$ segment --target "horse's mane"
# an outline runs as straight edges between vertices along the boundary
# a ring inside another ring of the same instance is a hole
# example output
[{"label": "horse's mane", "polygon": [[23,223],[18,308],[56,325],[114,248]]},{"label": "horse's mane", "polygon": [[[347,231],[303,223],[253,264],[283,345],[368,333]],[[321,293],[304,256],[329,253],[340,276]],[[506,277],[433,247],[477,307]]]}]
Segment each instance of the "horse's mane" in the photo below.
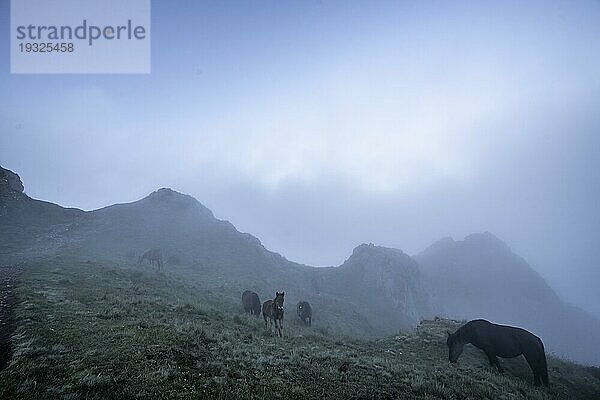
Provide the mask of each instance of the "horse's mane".
[{"label": "horse's mane", "polygon": [[457,329],[457,330],[454,334],[455,339],[468,340],[469,340],[472,332],[472,327],[470,323],[466,323]]}]

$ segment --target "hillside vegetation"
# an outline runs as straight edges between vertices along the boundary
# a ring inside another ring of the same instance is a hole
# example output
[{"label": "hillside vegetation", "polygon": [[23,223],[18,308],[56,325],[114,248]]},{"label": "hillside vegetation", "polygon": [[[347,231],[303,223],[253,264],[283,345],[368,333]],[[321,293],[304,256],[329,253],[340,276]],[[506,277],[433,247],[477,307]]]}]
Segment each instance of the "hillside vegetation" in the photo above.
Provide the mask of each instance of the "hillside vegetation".
[{"label": "hillside vegetation", "polygon": [[282,340],[265,330],[262,320],[242,313],[239,298],[216,282],[202,280],[201,270],[191,277],[186,267],[173,265],[164,273],[112,256],[90,258],[87,253],[67,251],[46,260],[27,264],[15,288],[18,301],[14,309],[16,329],[13,335],[13,355],[9,366],[0,373],[0,399],[59,398],[115,399],[152,398],[275,398],[320,399],[324,398],[487,399],[598,399],[600,380],[592,375],[592,370],[549,357],[550,388],[534,388],[531,383],[531,372],[522,358],[502,361],[507,371],[503,376],[488,366],[485,357],[477,350],[468,346],[458,365],[448,364],[444,331],[457,329],[458,323],[446,320],[423,321],[413,333],[402,333],[376,340],[360,340],[341,336],[333,322],[317,318],[312,329],[295,322],[293,304],[286,303],[285,336]]}]

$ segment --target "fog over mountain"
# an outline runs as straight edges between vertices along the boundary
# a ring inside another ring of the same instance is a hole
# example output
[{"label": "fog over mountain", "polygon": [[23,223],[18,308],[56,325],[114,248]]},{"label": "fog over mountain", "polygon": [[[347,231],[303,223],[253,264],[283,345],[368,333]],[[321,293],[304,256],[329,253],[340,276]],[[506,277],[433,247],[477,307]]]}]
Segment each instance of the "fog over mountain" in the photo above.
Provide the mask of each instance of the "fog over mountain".
[{"label": "fog over mountain", "polygon": [[47,12],[25,0],[0,1],[0,147],[0,399],[61,398],[127,399],[140,398],[366,398],[560,400],[599,400],[600,386],[600,0],[461,1],[333,0],[274,1],[144,0],[55,1]]},{"label": "fog over mountain", "polygon": [[267,293],[274,287],[284,288],[292,304],[301,299],[310,301],[316,311],[315,321],[326,327],[335,326],[338,333],[356,336],[376,337],[414,328],[421,320],[438,316],[460,319],[484,318],[527,327],[544,338],[548,350],[577,361],[592,364],[600,362],[600,319],[564,302],[522,258],[513,253],[505,243],[489,232],[469,235],[463,242],[444,237],[413,258],[400,250],[368,244],[358,245],[342,266],[321,268],[299,264],[265,248],[255,236],[240,232],[228,221],[216,219],[211,211],[194,198],[164,187],[135,202],[114,205],[87,212],[33,199],[26,195],[20,177],[11,171],[0,167],[0,254],[5,262],[14,263],[37,258],[51,258],[59,254],[76,254],[93,259],[98,257],[132,261],[147,248],[161,248],[169,268],[181,268],[221,293],[235,298],[244,288],[251,287]]},{"label": "fog over mountain", "polygon": [[600,319],[573,306],[564,302],[536,271],[522,258],[513,252],[506,244],[490,232],[468,235],[463,241],[456,241],[451,238],[441,239],[414,257],[421,266],[431,287],[432,301],[436,308],[434,313],[458,319],[471,319],[484,316],[488,319],[518,326],[526,326],[544,336],[546,345],[557,349],[568,357],[592,363],[600,357],[600,352],[595,350],[600,346]]},{"label": "fog over mountain", "polygon": [[[473,4],[378,2],[377,6],[334,1],[239,4],[153,1],[152,73],[148,75],[10,75],[8,62],[0,63],[0,160],[25,178],[30,196],[89,211],[118,202],[136,200],[159,187],[168,186],[201,199],[217,216],[231,220],[239,229],[255,233],[265,244],[298,262],[324,266],[340,264],[358,243],[373,242],[415,254],[442,236],[462,238],[473,232],[491,231],[509,243],[568,301],[600,316],[598,252],[600,232],[600,134],[600,40],[600,5],[594,1]],[[8,22],[9,2],[0,3],[0,13]],[[8,40],[0,41],[0,51],[8,55]]]}]

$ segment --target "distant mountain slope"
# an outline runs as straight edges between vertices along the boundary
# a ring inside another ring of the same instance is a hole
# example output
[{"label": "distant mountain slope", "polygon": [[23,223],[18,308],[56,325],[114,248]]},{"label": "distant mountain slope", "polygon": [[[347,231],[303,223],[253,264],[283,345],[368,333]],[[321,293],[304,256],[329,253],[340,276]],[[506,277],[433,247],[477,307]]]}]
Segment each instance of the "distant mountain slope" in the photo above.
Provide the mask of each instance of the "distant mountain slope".
[{"label": "distant mountain slope", "polygon": [[239,232],[230,222],[216,219],[211,211],[191,196],[181,194],[170,189],[163,188],[138,201],[110,206],[102,209],[90,212],[84,228],[94,232],[86,239],[86,246],[104,251],[116,251],[122,254],[133,251],[139,253],[149,248],[160,247],[173,262],[198,265],[209,268],[226,268],[237,273],[255,269],[260,275],[281,272],[286,268],[295,267],[308,268],[289,262],[278,254],[266,250],[257,238],[251,235]]},{"label": "distant mountain slope", "polygon": [[[295,319],[295,302],[308,299],[314,306],[316,327],[335,327],[345,333],[355,335],[381,335],[416,326],[419,320],[430,315],[429,301],[418,266],[410,257],[398,250],[365,245],[359,246],[342,267],[316,268],[291,262],[280,255],[264,248],[258,239],[251,235],[239,232],[230,222],[216,219],[211,211],[194,198],[163,188],[138,201],[115,205],[88,212],[67,209],[51,204],[32,200],[13,187],[9,191],[18,197],[18,207],[6,202],[7,212],[12,218],[1,221],[0,235],[15,229],[22,229],[21,235],[14,240],[20,251],[38,255],[40,248],[34,243],[52,237],[55,251],[62,249],[76,250],[91,257],[111,257],[135,262],[137,255],[150,248],[162,248],[168,268],[187,268],[187,273],[210,286],[237,298],[243,289],[251,288],[258,291],[263,301],[272,296],[276,290],[285,290],[289,321]],[[14,249],[8,247],[0,250],[10,254]],[[11,182],[19,180],[14,173]]]},{"label": "distant mountain slope", "polygon": [[365,245],[357,247],[350,258],[340,267],[316,268],[291,262],[280,255],[264,248],[258,239],[249,234],[239,232],[230,222],[216,219],[210,210],[193,198],[168,189],[160,189],[139,201],[107,207],[90,213],[87,230],[94,230],[83,247],[101,252],[114,251],[124,254],[132,250],[138,252],[149,247],[159,247],[165,250],[169,259],[183,265],[194,265],[194,274],[201,274],[203,279],[239,292],[249,287],[267,295],[272,296],[275,290],[286,290],[291,319],[295,316],[295,303],[301,299],[312,303],[321,325],[343,327],[345,333],[357,335],[383,335],[416,326],[420,320],[430,315],[429,299],[418,266],[410,257],[399,250]]},{"label": "distant mountain slope", "polygon": [[525,260],[513,253],[505,243],[490,233],[474,234],[467,237],[462,241],[455,241],[450,238],[440,240],[415,257],[422,267],[431,287],[435,313],[453,318],[466,319],[481,317],[498,322],[523,326],[536,332],[545,339],[548,348],[570,358],[589,363],[600,363],[600,320],[574,307],[565,304],[547,284],[542,277],[533,270]]}]

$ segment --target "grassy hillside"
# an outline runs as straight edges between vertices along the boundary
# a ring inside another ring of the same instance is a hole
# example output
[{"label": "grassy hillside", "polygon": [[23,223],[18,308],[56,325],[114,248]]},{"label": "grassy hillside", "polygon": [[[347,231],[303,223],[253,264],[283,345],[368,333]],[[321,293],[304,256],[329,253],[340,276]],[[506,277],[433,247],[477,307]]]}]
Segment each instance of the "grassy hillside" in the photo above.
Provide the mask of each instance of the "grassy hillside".
[{"label": "grassy hillside", "polygon": [[564,304],[534,270],[491,234],[473,235],[463,243],[445,239],[417,256],[418,263],[400,250],[371,245],[359,245],[341,266],[326,268],[316,268],[291,262],[280,255],[267,249],[252,235],[240,232],[229,222],[216,219],[211,211],[192,197],[167,189],[160,189],[137,201],[85,212],[31,199],[23,191],[23,185],[17,175],[0,167],[0,260],[6,264],[45,259],[68,249],[80,248],[92,260],[109,255],[120,262],[135,262],[137,255],[151,248],[161,248],[170,271],[175,270],[188,281],[199,282],[238,301],[238,294],[247,289],[256,290],[263,301],[277,290],[286,290],[289,305],[301,300],[309,301],[318,312],[314,319],[324,329],[363,338],[387,336],[401,329],[413,328],[420,320],[439,315],[455,318],[485,318],[496,322],[525,326],[545,339],[547,348],[579,361],[596,364],[600,358],[600,320]]},{"label": "grassy hillside", "polygon": [[[541,389],[532,387],[530,371],[522,358],[503,362],[508,372],[501,376],[488,367],[484,356],[475,349],[467,349],[457,366],[448,364],[444,331],[459,326],[455,322],[440,320],[423,322],[416,331],[377,340],[350,339],[337,335],[334,321],[316,320],[312,330],[294,323],[294,304],[287,303],[285,336],[282,340],[268,333],[259,319],[242,314],[236,289],[215,281],[205,281],[198,270],[194,276],[185,268],[173,266],[163,274],[120,260],[91,259],[77,254],[64,254],[53,259],[27,265],[16,288],[18,302],[14,311],[17,327],[13,334],[13,357],[8,367],[0,372],[0,398],[20,399],[41,398],[89,399],[168,398],[325,398],[504,399],[599,399],[600,381],[591,370],[550,357],[549,361],[550,387]],[[347,372],[338,371],[341,365],[348,365]]]}]

